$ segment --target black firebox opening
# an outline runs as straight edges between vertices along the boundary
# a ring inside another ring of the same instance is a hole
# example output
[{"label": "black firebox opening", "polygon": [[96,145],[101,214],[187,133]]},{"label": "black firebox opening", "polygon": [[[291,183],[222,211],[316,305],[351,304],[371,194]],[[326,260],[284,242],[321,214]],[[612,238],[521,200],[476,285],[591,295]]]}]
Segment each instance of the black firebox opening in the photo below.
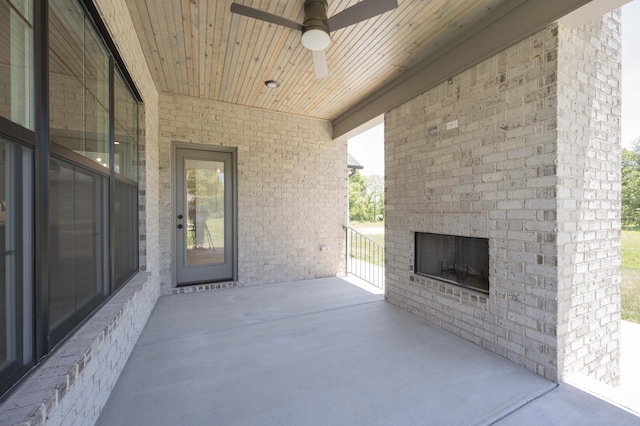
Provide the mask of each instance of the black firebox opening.
[{"label": "black firebox opening", "polygon": [[489,246],[488,239],[428,233],[415,233],[415,273],[477,290],[485,293],[489,293]]}]

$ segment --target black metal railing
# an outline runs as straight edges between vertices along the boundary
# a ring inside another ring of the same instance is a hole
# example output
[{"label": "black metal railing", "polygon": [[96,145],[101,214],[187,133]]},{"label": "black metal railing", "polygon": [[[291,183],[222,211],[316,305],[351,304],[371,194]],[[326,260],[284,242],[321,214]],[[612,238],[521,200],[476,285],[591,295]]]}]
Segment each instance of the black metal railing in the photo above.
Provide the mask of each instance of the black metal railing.
[{"label": "black metal railing", "polygon": [[346,240],[346,256],[347,272],[379,288],[384,289],[384,247],[378,244],[352,228],[344,225]]}]

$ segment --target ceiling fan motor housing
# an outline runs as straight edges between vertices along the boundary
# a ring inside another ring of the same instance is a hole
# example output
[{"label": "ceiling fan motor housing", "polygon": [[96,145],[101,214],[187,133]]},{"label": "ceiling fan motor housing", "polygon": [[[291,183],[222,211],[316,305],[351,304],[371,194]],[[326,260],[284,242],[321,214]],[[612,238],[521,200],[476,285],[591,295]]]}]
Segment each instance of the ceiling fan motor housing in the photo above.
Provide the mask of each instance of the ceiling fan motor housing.
[{"label": "ceiling fan motor housing", "polygon": [[304,4],[305,15],[303,24],[302,37],[302,43],[307,49],[314,50],[324,50],[330,44],[329,28],[327,22],[327,14],[328,4],[326,0],[306,0]]},{"label": "ceiling fan motor housing", "polygon": [[362,0],[334,15],[329,20],[327,16],[328,6],[328,0],[304,0],[304,20],[302,25],[286,18],[236,3],[232,3],[230,8],[231,12],[236,13],[252,18],[283,26],[294,30],[302,32],[301,44],[312,52],[314,70],[316,78],[322,78],[328,76],[328,64],[325,50],[331,42],[330,32],[350,26],[379,15],[398,7],[397,0]]}]

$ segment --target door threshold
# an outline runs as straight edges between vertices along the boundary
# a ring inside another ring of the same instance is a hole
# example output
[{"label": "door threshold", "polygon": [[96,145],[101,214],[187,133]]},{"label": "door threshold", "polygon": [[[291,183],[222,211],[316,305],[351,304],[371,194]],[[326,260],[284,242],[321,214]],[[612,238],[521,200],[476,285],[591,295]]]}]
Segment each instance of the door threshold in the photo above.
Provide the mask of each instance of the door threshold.
[{"label": "door threshold", "polygon": [[237,281],[229,281],[224,280],[220,281],[201,283],[191,283],[181,284],[171,290],[173,295],[191,293],[204,291],[225,289],[238,287],[239,285]]}]

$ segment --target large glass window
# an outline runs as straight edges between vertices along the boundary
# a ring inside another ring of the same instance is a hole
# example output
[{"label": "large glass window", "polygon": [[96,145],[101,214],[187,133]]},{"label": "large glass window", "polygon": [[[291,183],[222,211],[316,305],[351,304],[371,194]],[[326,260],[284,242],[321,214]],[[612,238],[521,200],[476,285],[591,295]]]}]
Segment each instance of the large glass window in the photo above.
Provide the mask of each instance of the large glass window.
[{"label": "large glass window", "polygon": [[2,0],[0,4],[0,116],[8,119],[31,130],[34,128],[34,50],[33,17],[33,2],[29,0]]},{"label": "large glass window", "polygon": [[[0,396],[99,306],[116,289],[124,284],[138,269],[138,99],[117,52],[111,51],[95,21],[99,15],[90,2],[77,0],[42,0],[43,9],[34,8],[35,0],[0,0]],[[48,118],[49,128],[35,129],[36,115]],[[43,55],[48,55],[42,66],[34,66]],[[40,294],[49,298],[41,307]],[[34,93],[37,87],[44,87],[45,93]],[[35,9],[49,11],[46,17]],[[46,179],[49,185],[36,185]],[[39,28],[48,28],[40,35]]]},{"label": "large glass window", "polygon": [[107,179],[101,175],[60,160],[52,159],[50,170],[50,210],[49,215],[50,229],[50,326],[54,340],[59,340],[77,321],[77,316],[86,316],[106,294],[105,282],[106,244],[105,214]]},{"label": "large glass window", "polygon": [[[137,183],[137,169],[138,113],[137,102],[122,75],[115,66],[110,53],[94,28],[93,22],[82,4],[76,0],[49,0],[49,107],[50,139],[57,158],[51,160],[49,175],[50,274],[49,283],[49,320],[52,343],[57,342],[97,306],[111,291],[110,285],[120,286],[138,270]],[[114,184],[110,193],[110,178]],[[113,152],[113,168],[110,161]]]},{"label": "large glass window", "polygon": [[49,33],[50,37],[49,52],[50,116],[50,136],[52,141],[106,167],[109,165],[109,79],[110,60],[108,52],[95,32],[82,7],[73,0],[50,0],[49,5]]},{"label": "large glass window", "polygon": [[31,264],[32,240],[31,230],[33,225],[32,214],[32,150],[13,143],[0,139],[0,395],[12,383],[12,379],[23,372],[25,368],[33,363],[32,340],[32,281]]}]

